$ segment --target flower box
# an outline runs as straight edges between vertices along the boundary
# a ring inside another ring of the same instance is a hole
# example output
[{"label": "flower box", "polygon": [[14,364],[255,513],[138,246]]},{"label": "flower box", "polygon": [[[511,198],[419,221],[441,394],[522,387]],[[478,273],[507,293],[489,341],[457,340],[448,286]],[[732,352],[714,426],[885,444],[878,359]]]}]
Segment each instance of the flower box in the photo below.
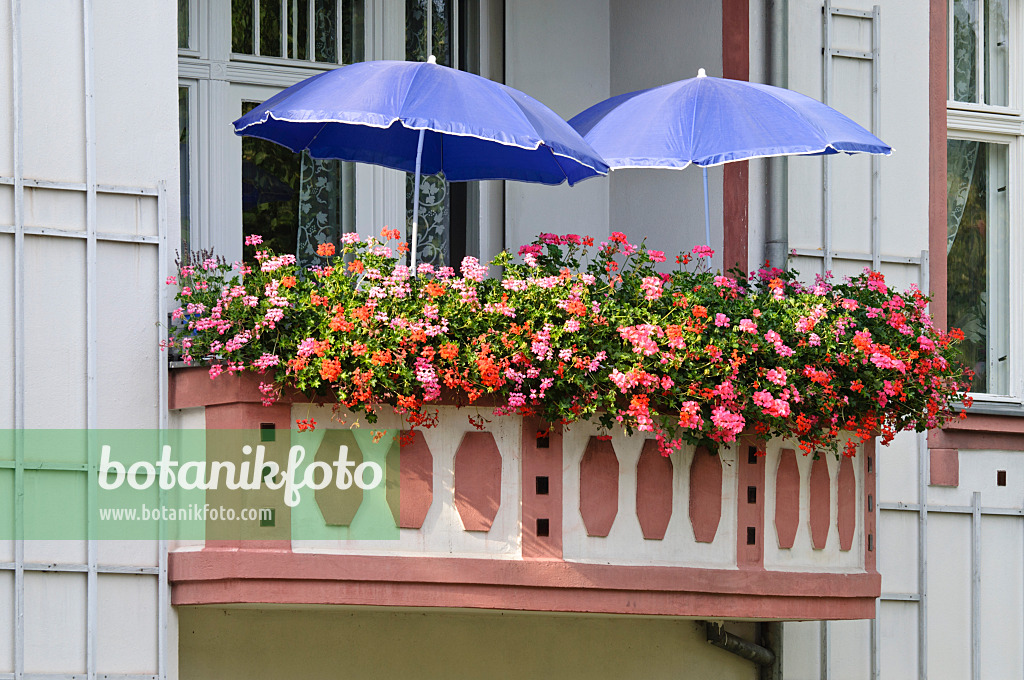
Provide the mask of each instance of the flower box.
[{"label": "flower box", "polygon": [[[309,540],[289,537],[288,509],[277,499],[277,527],[239,527],[238,540],[177,547],[170,557],[174,604],[249,603],[437,606],[764,619],[835,619],[872,617],[881,582],[875,569],[874,443],[861,444],[856,457],[803,456],[792,443],[780,440],[760,441],[746,435],[712,453],[688,445],[664,457],[653,438],[620,433],[604,438],[594,422],[551,427],[534,416],[511,415],[471,424],[468,410],[442,405],[435,427],[417,431],[405,445],[391,450],[401,463],[388,466],[388,500],[398,537],[391,540]],[[285,398],[264,408],[257,376],[246,374],[210,380],[206,368],[172,370],[169,401],[179,423],[212,428],[256,429],[274,423],[281,452],[286,452],[293,421],[315,418],[328,428],[330,406]],[[402,427],[397,416],[383,416],[375,427]]]},{"label": "flower box", "polygon": [[[252,263],[231,265],[203,256],[179,267],[179,319],[186,323],[175,339],[186,360],[213,357],[212,366],[175,371],[171,385],[172,408],[203,407],[201,428],[276,428],[284,451],[293,432],[361,428],[346,440],[361,455],[376,455],[388,467],[387,493],[346,504],[316,492],[321,517],[281,514],[273,531],[240,531],[233,537],[250,543],[210,543],[200,552],[176,554],[173,561],[177,604],[236,601],[457,606],[781,619],[871,618],[879,590],[874,541],[874,441],[878,432],[884,444],[899,431],[938,427],[952,417],[969,375],[955,362],[958,333],[935,329],[920,291],[896,292],[874,271],[840,284],[820,278],[809,286],[787,271],[711,273],[704,264],[711,251],[699,245],[668,272],[665,254],[629,243],[618,232],[591,254],[592,238],[546,234],[519,252],[521,263],[505,252],[492,261],[503,276],[488,280],[489,267],[467,257],[460,269],[404,266],[397,230],[383,230],[382,239],[345,235],[340,244],[321,244],[318,264],[299,268],[293,257],[260,250],[259,237],[249,237]],[[361,512],[386,503],[394,540],[354,540]],[[313,541],[295,532],[312,521],[336,527],[326,540]],[[247,557],[243,571],[233,562],[240,549]]]}]

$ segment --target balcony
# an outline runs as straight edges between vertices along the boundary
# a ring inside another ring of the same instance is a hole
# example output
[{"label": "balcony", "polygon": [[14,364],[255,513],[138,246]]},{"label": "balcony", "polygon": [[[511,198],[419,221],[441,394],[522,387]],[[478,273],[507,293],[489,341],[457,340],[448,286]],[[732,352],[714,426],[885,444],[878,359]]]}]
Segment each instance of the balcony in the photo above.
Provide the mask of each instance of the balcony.
[{"label": "balcony", "polygon": [[[529,416],[490,417],[477,428],[469,423],[466,410],[440,406],[438,427],[415,431],[406,446],[393,445],[386,455],[390,477],[385,497],[395,529],[395,540],[310,540],[292,536],[292,512],[278,499],[274,527],[240,528],[238,535],[176,546],[169,561],[174,605],[253,603],[475,608],[555,612],[657,615],[765,620],[873,618],[881,580],[875,568],[874,449],[866,443],[853,458],[805,457],[783,440],[760,442],[748,436],[716,455],[688,448],[667,458],[660,455],[652,440],[618,434],[610,439],[599,438],[597,427],[580,423],[563,432]],[[174,369],[170,384],[170,407],[183,427],[275,429],[277,451],[288,451],[286,437],[296,419],[316,418],[319,429],[332,427],[329,407],[283,400],[265,408],[252,373],[210,379],[205,369]],[[316,493],[321,522],[342,529],[357,520],[360,504],[332,502],[329,488]],[[377,428],[400,427],[383,415]]]}]

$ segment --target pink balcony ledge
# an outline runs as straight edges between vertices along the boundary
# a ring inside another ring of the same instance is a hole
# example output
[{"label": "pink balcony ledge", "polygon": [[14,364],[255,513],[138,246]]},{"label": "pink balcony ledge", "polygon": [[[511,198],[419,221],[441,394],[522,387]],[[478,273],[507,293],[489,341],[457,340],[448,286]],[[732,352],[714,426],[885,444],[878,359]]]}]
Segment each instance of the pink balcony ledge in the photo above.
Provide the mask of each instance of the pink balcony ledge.
[{"label": "pink balcony ledge", "polygon": [[[584,423],[537,438],[548,426],[531,417],[488,417],[481,431],[469,424],[466,411],[442,406],[439,427],[417,431],[410,445],[392,447],[387,468],[401,480],[388,486],[387,502],[400,536],[394,540],[305,541],[291,538],[287,509],[280,500],[275,528],[254,528],[230,540],[208,540],[201,546],[179,546],[169,557],[174,605],[258,603],[445,607],[772,620],[872,619],[881,581],[875,567],[874,448],[866,444],[854,459],[805,458],[784,441],[758,443],[750,437],[716,455],[692,449],[663,458],[650,440],[620,435],[602,441],[595,427]],[[182,425],[209,429],[276,427],[279,434],[312,415],[322,427],[331,427],[328,408],[299,402],[262,406],[254,375],[223,376],[212,382],[203,368],[173,370],[170,383],[170,408],[178,413]],[[316,492],[324,523],[344,527],[359,511],[359,503],[333,503]],[[391,457],[401,458],[400,474],[391,467]],[[383,415],[379,427],[399,427]]]}]

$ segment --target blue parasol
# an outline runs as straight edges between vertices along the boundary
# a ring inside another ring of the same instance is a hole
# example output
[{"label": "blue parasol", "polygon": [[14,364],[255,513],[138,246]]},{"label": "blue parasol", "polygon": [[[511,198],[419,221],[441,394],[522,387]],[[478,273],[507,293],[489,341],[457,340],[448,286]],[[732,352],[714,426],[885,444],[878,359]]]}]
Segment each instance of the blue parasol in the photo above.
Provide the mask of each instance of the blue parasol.
[{"label": "blue parasol", "polygon": [[660,168],[683,169],[692,163],[702,167],[704,176],[705,222],[706,241],[710,246],[710,221],[708,210],[707,168],[733,161],[778,156],[848,153],[891,154],[892,148],[843,114],[814,99],[787,89],[745,81],[708,77],[701,68],[697,77],[646,90],[616,96],[594,105],[568,121],[604,159],[610,168]]}]

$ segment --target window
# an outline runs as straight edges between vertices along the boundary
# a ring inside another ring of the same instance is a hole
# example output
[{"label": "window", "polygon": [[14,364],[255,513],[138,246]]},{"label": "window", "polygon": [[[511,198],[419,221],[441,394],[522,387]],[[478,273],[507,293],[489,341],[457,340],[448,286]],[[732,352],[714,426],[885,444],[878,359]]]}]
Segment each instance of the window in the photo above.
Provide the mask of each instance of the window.
[{"label": "window", "polygon": [[1019,207],[1024,197],[1019,167],[1024,149],[1024,118],[1021,99],[1024,70],[1019,65],[1019,4],[1008,0],[949,0],[949,48],[947,163],[947,324],[964,330],[963,361],[975,374],[972,391],[989,400],[1020,401],[1024,336],[1020,333],[1020,272],[1024,264],[1020,250]]},{"label": "window", "polygon": [[[476,11],[457,0],[408,0],[394,5],[405,12],[366,13],[369,2],[360,0],[178,0],[178,18],[182,249],[212,248],[230,260],[243,256],[242,233],[260,233],[266,242],[284,252],[295,252],[300,262],[314,265],[316,244],[357,228],[357,205],[364,209],[358,225],[364,233],[406,219],[411,230],[413,188],[410,174],[403,197],[394,181],[366,166],[336,161],[318,161],[262,140],[235,136],[230,122],[277,92],[314,74],[375,55],[385,55],[383,36],[404,35],[404,57],[419,61],[434,53],[439,63],[454,67],[476,62],[466,58],[465,45],[479,47],[481,30]],[[424,177],[420,194],[420,261],[447,265],[480,248],[475,234],[468,238],[469,208],[481,212],[478,187],[447,183],[442,176]],[[472,21],[459,22],[460,10],[468,11]],[[469,39],[462,39],[470,25],[477,32]],[[372,17],[395,25],[372,25]]]},{"label": "window", "polygon": [[[208,3],[195,0],[178,0],[178,16],[182,250],[212,247],[230,260],[242,256],[242,232],[259,233],[275,248],[294,253],[304,262],[313,264],[316,243],[353,228],[355,177],[350,165],[336,161],[317,161],[268,142],[234,136],[231,122],[260,102],[319,71],[337,67],[342,60],[362,60],[365,32],[362,0],[215,0]],[[223,26],[229,30],[215,31],[213,26]]]},{"label": "window", "polygon": [[[448,184],[442,173],[422,177],[419,199],[419,228],[417,262],[438,266],[459,263],[466,252],[465,248],[467,183]],[[406,0],[406,61],[424,61],[431,55],[435,56],[437,63],[454,68],[463,68],[465,60],[459,58],[458,17],[453,0]],[[411,242],[413,212],[414,177],[410,175],[407,180],[406,196],[407,230],[408,238]]]}]

